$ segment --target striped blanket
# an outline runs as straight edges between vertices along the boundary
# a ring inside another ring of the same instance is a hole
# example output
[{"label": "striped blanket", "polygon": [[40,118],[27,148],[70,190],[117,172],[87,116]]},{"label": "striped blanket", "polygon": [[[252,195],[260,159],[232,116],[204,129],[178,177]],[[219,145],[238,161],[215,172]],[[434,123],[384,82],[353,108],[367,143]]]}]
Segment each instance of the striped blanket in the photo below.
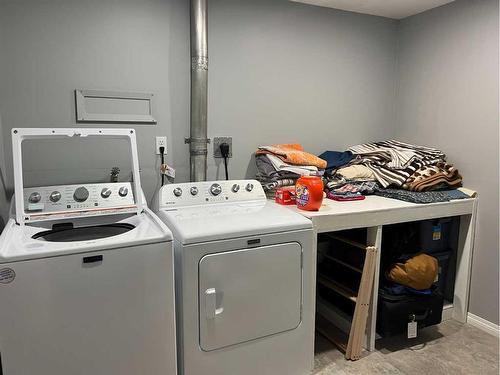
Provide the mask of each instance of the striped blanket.
[{"label": "striped blanket", "polygon": [[446,155],[437,149],[409,144],[394,140],[385,141],[358,145],[349,148],[355,157],[350,164],[363,164],[373,171],[376,179],[383,187],[394,186],[402,186],[410,176],[421,167],[435,164],[446,160]]}]

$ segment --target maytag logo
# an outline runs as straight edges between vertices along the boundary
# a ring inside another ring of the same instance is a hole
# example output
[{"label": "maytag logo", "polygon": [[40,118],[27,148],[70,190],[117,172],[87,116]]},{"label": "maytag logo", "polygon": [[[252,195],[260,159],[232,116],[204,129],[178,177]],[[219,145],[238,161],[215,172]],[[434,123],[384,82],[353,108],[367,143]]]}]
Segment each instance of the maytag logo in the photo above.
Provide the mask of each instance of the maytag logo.
[{"label": "maytag logo", "polygon": [[15,279],[16,275],[15,271],[13,269],[9,268],[3,268],[1,269],[0,270],[0,283],[3,284],[8,284],[12,282]]}]

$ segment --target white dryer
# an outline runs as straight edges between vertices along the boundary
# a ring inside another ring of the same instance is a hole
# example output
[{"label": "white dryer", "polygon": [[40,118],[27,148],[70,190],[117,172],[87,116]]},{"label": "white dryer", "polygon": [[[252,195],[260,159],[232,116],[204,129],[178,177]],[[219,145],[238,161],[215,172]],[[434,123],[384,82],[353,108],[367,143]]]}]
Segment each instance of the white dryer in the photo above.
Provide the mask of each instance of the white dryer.
[{"label": "white dryer", "polygon": [[158,215],[174,233],[176,280],[176,299],[178,326],[179,372],[186,375],[261,375],[272,374],[301,375],[309,373],[313,366],[314,338],[314,272],[313,236],[311,222],[300,215],[267,200],[261,184],[255,180],[188,183],[163,186],[159,194]]},{"label": "white dryer", "polygon": [[[0,375],[89,375],[135,375],[139,374],[166,375],[177,375],[176,362],[173,255],[171,231],[144,205],[137,171],[134,167],[134,182],[79,184],[23,188],[21,171],[16,171],[15,216],[9,220],[0,238]],[[133,130],[81,129],[16,129],[13,133],[14,162],[17,166],[21,165],[20,144],[25,139],[49,137],[98,136],[129,137],[133,162],[136,167],[135,134]]]}]

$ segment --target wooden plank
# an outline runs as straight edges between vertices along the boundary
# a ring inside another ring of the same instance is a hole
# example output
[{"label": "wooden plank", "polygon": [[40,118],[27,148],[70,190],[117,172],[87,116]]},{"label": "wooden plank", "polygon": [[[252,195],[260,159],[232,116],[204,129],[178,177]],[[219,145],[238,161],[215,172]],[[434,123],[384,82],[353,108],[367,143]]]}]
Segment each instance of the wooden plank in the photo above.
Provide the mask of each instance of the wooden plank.
[{"label": "wooden plank", "polygon": [[360,355],[360,350],[358,350],[358,341],[360,341],[361,331],[361,327],[363,320],[363,304],[366,298],[366,285],[369,271],[372,263],[371,260],[371,251],[367,248],[364,264],[362,277],[360,283],[360,287],[358,293],[358,297],[354,312],[353,321],[351,328],[346,356],[347,359],[355,360],[359,359]]},{"label": "wooden plank", "polygon": [[359,314],[357,318],[355,329],[356,330],[355,339],[353,345],[353,357],[359,360],[362,349],[362,343],[366,329],[373,283],[376,249],[370,246],[367,250],[367,258],[365,262],[366,266],[364,270],[363,276],[366,276],[360,289],[360,296],[358,299],[358,304],[360,305]]},{"label": "wooden plank", "polygon": [[367,325],[366,344],[366,348],[369,352],[375,350],[376,331],[378,300],[379,281],[380,273],[380,267],[381,251],[383,227],[381,226],[376,227],[368,228],[367,242],[373,244],[377,250],[375,256],[374,275],[369,312],[369,316]]},{"label": "wooden plank", "polygon": [[346,287],[333,280],[332,280],[321,275],[318,275],[317,278],[318,282],[336,292],[346,298],[354,302],[358,301],[357,300],[357,293]]},{"label": "wooden plank", "polygon": [[330,255],[324,255],[325,258],[337,263],[350,269],[354,271],[362,274],[363,270],[359,268],[354,266],[335,257]]},{"label": "wooden plank", "polygon": [[353,316],[352,324],[350,330],[348,344],[346,352],[346,359],[355,360],[359,359],[359,353],[356,348],[358,339],[360,335],[359,328],[362,311],[362,304],[365,292],[364,284],[366,283],[367,273],[370,265],[370,252],[366,250],[362,276],[360,282],[360,286],[358,292],[358,297]]}]

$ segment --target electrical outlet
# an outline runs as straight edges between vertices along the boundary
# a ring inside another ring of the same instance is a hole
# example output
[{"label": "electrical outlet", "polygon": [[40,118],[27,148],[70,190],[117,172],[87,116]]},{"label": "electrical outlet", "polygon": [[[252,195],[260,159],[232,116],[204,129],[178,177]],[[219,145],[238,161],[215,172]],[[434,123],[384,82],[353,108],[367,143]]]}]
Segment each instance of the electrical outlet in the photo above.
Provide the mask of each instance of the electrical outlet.
[{"label": "electrical outlet", "polygon": [[220,150],[220,144],[225,143],[229,144],[229,153],[228,157],[232,159],[232,137],[214,137],[213,146],[214,157],[217,158],[221,158],[223,157]]},{"label": "electrical outlet", "polygon": [[166,156],[167,152],[167,137],[161,136],[157,136],[156,139],[155,146],[156,154],[158,155],[162,154],[160,152],[160,147],[164,147],[164,153]]}]

